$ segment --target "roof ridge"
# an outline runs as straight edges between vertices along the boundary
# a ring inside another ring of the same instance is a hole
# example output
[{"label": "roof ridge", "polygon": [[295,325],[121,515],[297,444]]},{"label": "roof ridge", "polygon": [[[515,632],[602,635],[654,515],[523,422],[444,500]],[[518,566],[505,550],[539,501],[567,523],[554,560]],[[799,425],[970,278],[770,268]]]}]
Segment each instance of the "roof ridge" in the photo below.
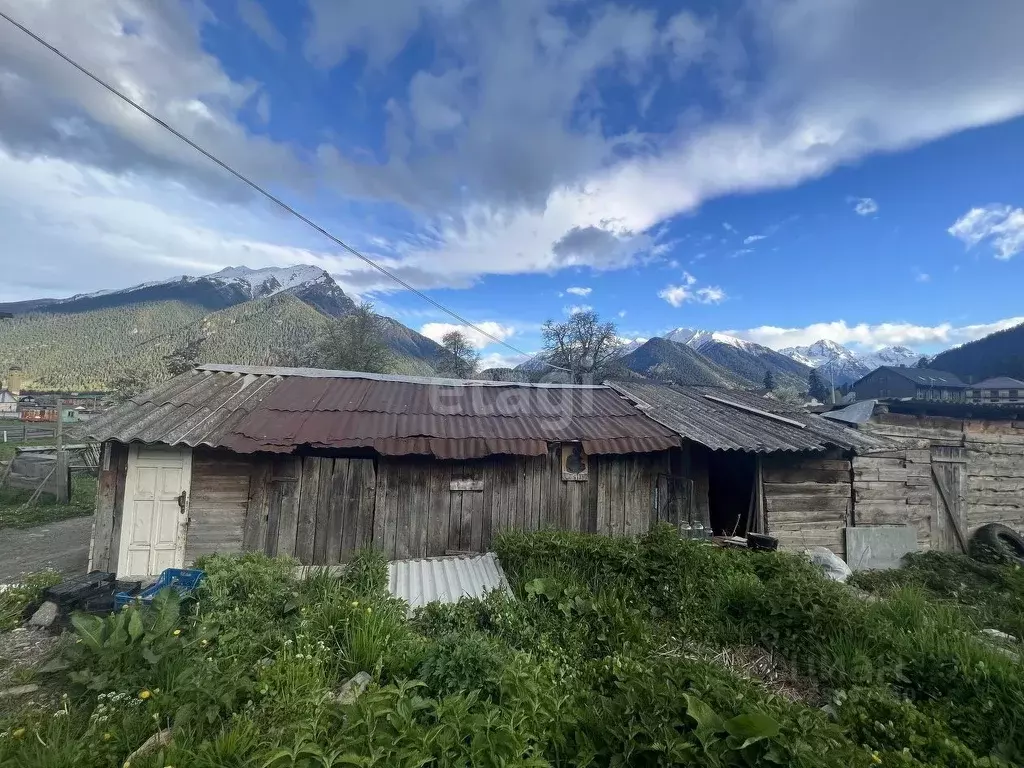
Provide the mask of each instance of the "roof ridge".
[{"label": "roof ridge", "polygon": [[260,375],[303,378],[342,378],[446,386],[487,387],[508,387],[579,390],[610,389],[606,384],[585,385],[550,383],[510,382],[434,377],[423,377],[389,374],[377,374],[365,372],[301,367],[255,366],[210,363],[196,366],[194,370],[215,373],[233,373],[249,375]]}]

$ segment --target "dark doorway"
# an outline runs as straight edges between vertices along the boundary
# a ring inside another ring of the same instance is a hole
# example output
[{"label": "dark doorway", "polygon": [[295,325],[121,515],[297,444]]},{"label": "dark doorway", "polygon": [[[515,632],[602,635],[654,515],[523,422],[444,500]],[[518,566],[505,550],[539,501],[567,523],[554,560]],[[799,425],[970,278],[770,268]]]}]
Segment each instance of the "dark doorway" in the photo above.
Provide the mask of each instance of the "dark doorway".
[{"label": "dark doorway", "polygon": [[709,451],[709,507],[711,527],[715,535],[731,535],[735,529],[736,536],[744,536],[747,532],[747,525],[750,513],[756,470],[756,459],[754,454],[735,451]]}]

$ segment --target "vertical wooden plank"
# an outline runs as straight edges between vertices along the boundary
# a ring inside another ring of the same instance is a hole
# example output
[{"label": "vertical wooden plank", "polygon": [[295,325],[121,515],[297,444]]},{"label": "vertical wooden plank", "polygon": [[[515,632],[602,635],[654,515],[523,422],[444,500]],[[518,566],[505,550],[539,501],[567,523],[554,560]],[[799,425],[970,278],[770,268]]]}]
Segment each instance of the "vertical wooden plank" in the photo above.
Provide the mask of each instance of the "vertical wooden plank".
[{"label": "vertical wooden plank", "polygon": [[386,540],[388,526],[387,515],[388,517],[387,501],[389,478],[389,470],[390,460],[386,458],[380,458],[377,463],[375,495],[372,538],[373,548],[382,551],[387,556]]},{"label": "vertical wooden plank", "polygon": [[351,540],[351,547],[348,532],[350,527],[347,523],[345,531],[346,551],[350,556],[355,550],[373,545],[374,526],[376,517],[377,483],[376,462],[372,459],[362,459],[350,461],[350,467],[359,466],[353,488],[358,494],[358,501],[354,506],[355,533]]},{"label": "vertical wooden plank", "polygon": [[467,498],[464,504],[464,509],[468,509],[468,519],[471,531],[470,550],[476,552],[482,552],[482,539],[484,508],[483,504],[484,498],[484,491],[471,491],[464,494]]},{"label": "vertical wooden plank", "polygon": [[643,522],[640,518],[639,478],[640,474],[640,456],[636,454],[623,455],[624,475],[623,524],[623,534],[627,536],[635,536],[644,532]]},{"label": "vertical wooden plank", "polygon": [[624,522],[625,470],[626,458],[622,455],[617,455],[612,457],[608,488],[609,496],[609,531],[612,536],[622,536],[624,532]]},{"label": "vertical wooden plank", "polygon": [[299,497],[299,506],[294,555],[303,565],[313,564],[313,556],[320,486],[321,464],[332,460],[323,460],[319,457],[308,456],[302,458],[301,467]]},{"label": "vertical wooden plank", "polygon": [[563,482],[562,507],[562,527],[566,530],[579,532],[583,530],[584,511],[587,481]]},{"label": "vertical wooden plank", "polygon": [[[274,507],[271,511],[271,522],[276,518],[277,535],[275,536],[276,546],[271,554],[285,556],[294,556],[295,552],[299,505],[301,489],[300,479],[301,469],[301,458],[293,456],[279,456],[273,460],[272,476],[276,489],[274,500]],[[268,526],[268,546],[270,537],[270,530]]]},{"label": "vertical wooden plank", "polygon": [[411,475],[409,464],[406,460],[399,460],[392,464],[392,476],[389,485],[389,519],[394,521],[391,550],[393,559],[407,559],[409,555],[409,512],[408,508],[409,486]]},{"label": "vertical wooden plank", "polygon": [[116,486],[117,482],[117,465],[113,455],[116,444],[109,441],[101,446],[100,470],[97,485],[89,564],[90,569],[107,571],[109,566]]},{"label": "vertical wooden plank", "polygon": [[481,466],[481,476],[483,483],[481,519],[482,530],[480,546],[480,551],[489,551],[494,533],[494,502],[493,495],[494,491],[499,459],[493,457],[483,462]]},{"label": "vertical wooden plank", "polygon": [[600,482],[603,474],[603,457],[597,456],[591,456],[589,465],[587,487],[587,532],[596,534],[604,531],[601,522]]},{"label": "vertical wooden plank", "polygon": [[430,479],[432,475],[432,466],[438,462],[433,461],[416,465],[413,470],[415,474],[411,496],[410,506],[411,527],[410,556],[416,558],[422,558],[427,556],[427,543],[430,503]]},{"label": "vertical wooden plank", "polygon": [[[317,549],[318,563],[329,564],[337,564],[343,561],[343,545],[346,522],[350,519],[352,480],[351,460],[343,458],[334,459],[333,471],[330,476],[330,488],[327,494],[328,498],[327,505],[328,510],[326,524],[323,528],[323,534],[318,528]],[[322,537],[323,541],[322,551],[320,544]],[[321,497],[321,506],[325,502]],[[349,526],[355,524],[352,519]]]},{"label": "vertical wooden plank", "polygon": [[493,532],[495,535],[509,529],[510,493],[512,493],[513,485],[512,480],[515,457],[503,456],[498,460],[497,471],[497,483],[495,491],[495,504],[496,526]]},{"label": "vertical wooden plank", "polygon": [[[447,549],[454,551],[462,551],[462,546],[461,538],[463,503],[464,492],[455,492],[449,491],[449,521],[448,526]],[[455,477],[456,471],[453,469],[452,476]]]},{"label": "vertical wooden plank", "polygon": [[448,548],[449,526],[449,516],[451,508],[451,494],[449,487],[451,476],[451,466],[448,462],[436,461],[431,467],[429,486],[429,500],[427,532],[427,556],[432,557],[442,556]]},{"label": "vertical wooden plank", "polygon": [[335,459],[327,458],[321,458],[318,479],[317,502],[314,513],[312,539],[313,537],[312,563],[316,565],[322,565],[327,563],[327,546],[330,521],[331,504]]},{"label": "vertical wooden plank", "polygon": [[597,477],[597,507],[595,517],[595,532],[603,536],[608,536],[608,479],[611,474],[611,465],[614,458],[610,456],[601,456],[599,461],[594,463],[591,469],[597,466],[599,470]]},{"label": "vertical wooden plank", "polygon": [[250,474],[249,493],[243,530],[243,551],[263,551],[265,547],[271,488],[271,463],[265,457],[253,456],[250,463]]},{"label": "vertical wooden plank", "polygon": [[566,483],[561,480],[560,459],[560,444],[554,443],[550,445],[548,453],[543,457],[543,463],[539,470],[541,474],[541,482],[543,489],[543,505],[541,517],[541,528],[547,528],[564,529],[563,510],[563,495]]},{"label": "vertical wooden plank", "polygon": [[511,517],[513,521],[511,526],[514,530],[523,531],[527,530],[526,525],[526,512],[529,497],[527,483],[527,457],[517,456],[515,460],[515,474],[514,481],[515,499],[514,513]]}]

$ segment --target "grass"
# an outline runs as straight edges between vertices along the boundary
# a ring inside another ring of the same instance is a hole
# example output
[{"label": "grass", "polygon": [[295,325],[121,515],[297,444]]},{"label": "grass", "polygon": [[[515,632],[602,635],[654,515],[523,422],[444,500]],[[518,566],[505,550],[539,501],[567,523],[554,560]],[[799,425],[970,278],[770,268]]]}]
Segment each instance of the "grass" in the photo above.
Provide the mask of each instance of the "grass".
[{"label": "grass", "polygon": [[[997,768],[1021,763],[1024,756],[1024,666],[977,635],[977,606],[916,582],[877,585],[885,600],[866,601],[791,554],[719,550],[660,529],[636,541],[563,533],[505,534],[496,545],[515,597],[499,593],[450,605],[431,605],[408,619],[404,605],[386,593],[387,567],[377,554],[365,552],[339,577],[323,574],[296,581],[292,561],[256,555],[207,557],[199,565],[209,574],[191,605],[164,594],[150,610],[129,609],[111,618],[76,617],[76,640],[63,652],[67,670],[39,674],[68,693],[57,712],[28,708],[0,723],[0,766],[113,768],[159,729],[174,725],[173,743],[132,762],[132,768],[240,766],[554,766],[785,765],[809,768],[841,768],[953,766]],[[359,669],[373,680],[357,700],[337,701],[342,684]],[[994,564],[992,593],[1020,590],[1011,567]],[[953,583],[952,562],[928,563]]]},{"label": "grass", "polygon": [[32,495],[30,490],[5,488],[0,489],[0,528],[28,528],[92,514],[95,508],[96,478],[92,476],[73,475],[70,504],[58,504],[51,496],[41,495],[31,506],[22,508]]}]

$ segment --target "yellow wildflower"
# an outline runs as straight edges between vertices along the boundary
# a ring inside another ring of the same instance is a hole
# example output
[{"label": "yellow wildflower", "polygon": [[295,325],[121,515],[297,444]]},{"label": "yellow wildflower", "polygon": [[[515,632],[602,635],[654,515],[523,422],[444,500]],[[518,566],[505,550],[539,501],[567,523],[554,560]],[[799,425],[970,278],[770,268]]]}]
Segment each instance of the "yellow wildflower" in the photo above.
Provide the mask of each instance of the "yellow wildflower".
[{"label": "yellow wildflower", "polygon": [[19,727],[12,732],[12,736],[15,738],[21,738],[25,733],[25,727]]},{"label": "yellow wildflower", "polygon": [[180,629],[175,629],[173,632],[174,637],[175,636],[179,636],[181,634],[181,630]]},{"label": "yellow wildflower", "polygon": [[145,700],[151,698],[152,694],[149,690],[143,689],[138,695],[140,699]]},{"label": "yellow wildflower", "polygon": [[367,607],[366,612],[367,614],[371,614],[372,613],[372,609],[371,607]]},{"label": "yellow wildflower", "polygon": [[352,601],[351,606],[354,607],[354,608],[359,606],[359,602],[357,601]]},{"label": "yellow wildflower", "polygon": [[871,757],[872,761],[872,763],[877,764],[881,764],[882,762],[881,758],[879,756],[877,751],[872,753]]},{"label": "yellow wildflower", "polygon": [[104,741],[108,741],[112,738],[112,734],[108,732],[105,732],[102,737]]}]

